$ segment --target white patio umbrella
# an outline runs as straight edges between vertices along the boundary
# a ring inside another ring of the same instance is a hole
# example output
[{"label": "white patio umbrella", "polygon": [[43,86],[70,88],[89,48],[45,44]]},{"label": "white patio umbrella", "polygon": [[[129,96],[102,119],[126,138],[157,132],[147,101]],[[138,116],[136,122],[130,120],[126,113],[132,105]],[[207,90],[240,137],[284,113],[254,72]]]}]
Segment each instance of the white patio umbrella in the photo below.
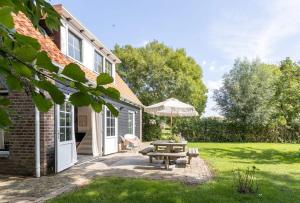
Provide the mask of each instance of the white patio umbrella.
[{"label": "white patio umbrella", "polygon": [[149,114],[161,116],[166,116],[171,118],[171,129],[172,127],[172,121],[173,117],[187,117],[198,116],[198,113],[193,106],[182,102],[176,99],[172,98],[171,98],[164,101],[156,104],[150,105],[152,106],[145,107],[145,112],[149,113]]}]

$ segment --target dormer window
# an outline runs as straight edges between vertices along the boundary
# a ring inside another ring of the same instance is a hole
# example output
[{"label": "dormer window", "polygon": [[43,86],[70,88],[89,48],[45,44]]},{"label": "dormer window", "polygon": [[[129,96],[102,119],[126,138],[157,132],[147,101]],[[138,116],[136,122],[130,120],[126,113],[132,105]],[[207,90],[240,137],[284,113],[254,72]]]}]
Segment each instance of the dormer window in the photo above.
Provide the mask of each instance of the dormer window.
[{"label": "dormer window", "polygon": [[113,76],[112,70],[113,72],[112,67],[112,63],[110,63],[107,59],[105,62],[105,69],[106,73],[107,73],[111,76]]},{"label": "dormer window", "polygon": [[102,73],[103,71],[103,56],[97,52],[95,51],[94,66],[94,71],[98,73]]},{"label": "dormer window", "polygon": [[78,61],[82,62],[82,40],[73,33],[70,30],[68,33],[68,55],[73,58],[77,60]]}]

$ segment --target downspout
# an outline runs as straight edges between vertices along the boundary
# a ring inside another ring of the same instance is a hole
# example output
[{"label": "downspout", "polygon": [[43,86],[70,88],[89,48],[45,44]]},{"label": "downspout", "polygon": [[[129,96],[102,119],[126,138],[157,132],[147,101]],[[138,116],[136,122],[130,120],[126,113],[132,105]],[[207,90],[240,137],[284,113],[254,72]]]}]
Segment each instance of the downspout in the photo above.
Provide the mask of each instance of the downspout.
[{"label": "downspout", "polygon": [[40,113],[36,106],[35,108],[35,175],[37,178],[40,177]]},{"label": "downspout", "polygon": [[[37,107],[35,105],[35,175],[38,179],[40,176],[40,113]],[[39,92],[39,90],[40,89],[36,88],[36,92]],[[38,80],[38,78],[36,75],[36,79]]]}]

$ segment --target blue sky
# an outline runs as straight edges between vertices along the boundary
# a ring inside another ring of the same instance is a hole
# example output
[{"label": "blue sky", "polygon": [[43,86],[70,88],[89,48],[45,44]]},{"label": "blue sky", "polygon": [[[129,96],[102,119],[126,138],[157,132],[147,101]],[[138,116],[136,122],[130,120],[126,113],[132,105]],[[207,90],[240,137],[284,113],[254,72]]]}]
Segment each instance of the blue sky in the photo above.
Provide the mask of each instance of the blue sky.
[{"label": "blue sky", "polygon": [[300,0],[216,0],[201,1],[197,0],[116,0],[51,0],[53,4],[60,3],[78,19],[104,43],[107,47],[112,48],[117,43],[121,45],[130,44],[134,46],[142,46],[146,43],[155,39],[160,41],[174,48],[185,48],[187,53],[194,58],[202,68],[204,81],[209,90],[208,99],[205,115],[218,115],[218,112],[214,109],[215,105],[211,97],[213,90],[221,86],[222,77],[232,66],[234,59],[238,57],[259,58],[268,63],[276,63],[288,56],[295,60],[299,61],[300,39]]}]

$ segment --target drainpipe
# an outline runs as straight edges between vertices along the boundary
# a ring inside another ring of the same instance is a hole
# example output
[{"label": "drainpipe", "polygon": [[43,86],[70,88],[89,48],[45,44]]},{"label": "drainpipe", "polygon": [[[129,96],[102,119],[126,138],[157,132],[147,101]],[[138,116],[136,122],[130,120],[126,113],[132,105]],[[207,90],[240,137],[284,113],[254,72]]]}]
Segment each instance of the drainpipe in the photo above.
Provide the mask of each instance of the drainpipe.
[{"label": "drainpipe", "polygon": [[[35,105],[35,175],[38,179],[40,176],[40,113],[37,107]],[[39,92],[39,90],[40,89],[36,88],[36,92]],[[36,79],[38,80],[38,78],[36,75]]]},{"label": "drainpipe", "polygon": [[35,108],[35,175],[37,178],[40,177],[40,113],[36,106]]}]

